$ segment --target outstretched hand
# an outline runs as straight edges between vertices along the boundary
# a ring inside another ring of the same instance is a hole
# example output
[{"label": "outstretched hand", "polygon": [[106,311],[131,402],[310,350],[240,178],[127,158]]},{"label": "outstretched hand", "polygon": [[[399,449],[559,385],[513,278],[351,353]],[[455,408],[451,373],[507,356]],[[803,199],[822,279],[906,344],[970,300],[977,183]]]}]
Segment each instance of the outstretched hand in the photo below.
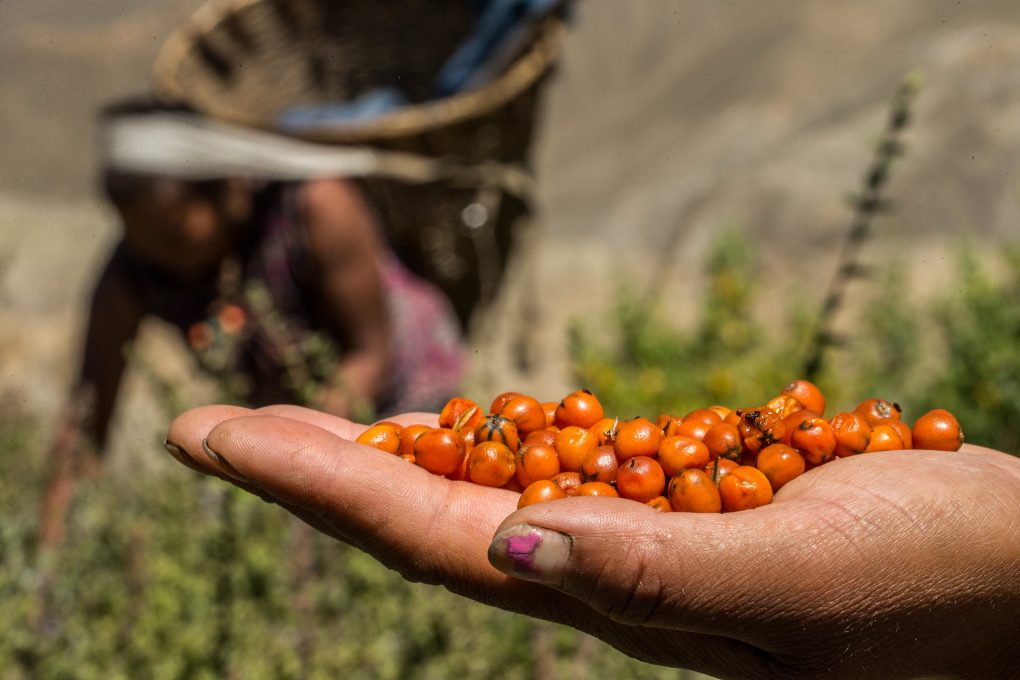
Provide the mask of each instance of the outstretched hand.
[{"label": "outstretched hand", "polygon": [[[629,655],[654,663],[695,669],[722,677],[788,678],[809,677],[1009,677],[1020,669],[1020,522],[1020,459],[969,444],[958,452],[902,451],[851,456],[817,468],[782,487],[771,506],[730,514],[661,513],[641,504],[614,498],[569,498],[516,510],[517,493],[448,480],[386,453],[353,442],[365,426],[298,407],[278,406],[256,410],[212,405],[190,411],[177,418],[168,430],[168,449],[179,462],[202,473],[218,476],[285,508],[320,531],[366,551],[410,580],[436,584],[482,603],[569,625],[601,638]],[[406,413],[394,422],[434,424],[436,415]]]}]

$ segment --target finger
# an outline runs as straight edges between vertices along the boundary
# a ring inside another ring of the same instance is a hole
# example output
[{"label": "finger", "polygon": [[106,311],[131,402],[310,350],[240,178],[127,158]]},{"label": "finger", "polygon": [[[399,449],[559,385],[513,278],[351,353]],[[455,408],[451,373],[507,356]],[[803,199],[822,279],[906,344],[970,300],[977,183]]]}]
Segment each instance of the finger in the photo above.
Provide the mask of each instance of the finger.
[{"label": "finger", "polygon": [[213,405],[192,409],[175,418],[168,429],[166,443],[172,456],[184,465],[201,472],[226,479],[234,478],[229,469],[220,461],[211,456],[203,445],[207,435],[217,424],[231,418],[252,413],[251,409],[230,405]]},{"label": "finger", "polygon": [[[256,413],[264,415],[273,415],[307,423],[314,425],[334,434],[339,437],[353,441],[363,432],[367,429],[368,425],[361,424],[342,418],[304,407],[289,405],[274,405],[258,409]],[[385,419],[403,426],[413,424],[423,424],[434,426],[438,424],[436,414],[415,412],[397,415]]]}]

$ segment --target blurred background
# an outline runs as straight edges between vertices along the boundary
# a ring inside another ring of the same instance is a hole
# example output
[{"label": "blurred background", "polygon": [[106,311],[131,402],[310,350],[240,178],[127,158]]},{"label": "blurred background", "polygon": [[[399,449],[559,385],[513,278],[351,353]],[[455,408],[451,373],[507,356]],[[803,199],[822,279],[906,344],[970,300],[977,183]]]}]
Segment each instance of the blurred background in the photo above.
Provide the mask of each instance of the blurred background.
[{"label": "blurred background", "polygon": [[[543,99],[534,156],[539,188],[536,226],[521,237],[498,296],[470,327],[465,394],[486,403],[498,392],[514,388],[553,401],[580,384],[594,389],[613,413],[629,416],[717,403],[739,406],[764,400],[801,372],[821,336],[825,358],[816,377],[838,410],[874,395],[900,402],[910,419],[937,405],[955,411],[971,441],[1020,453],[1020,7],[1013,1],[708,2],[584,0],[578,7]],[[114,421],[107,466],[77,497],[53,595],[60,623],[42,635],[27,628],[41,569],[31,551],[44,459],[77,365],[88,295],[106,254],[118,238],[117,219],[97,188],[96,111],[107,100],[147,90],[153,61],[165,38],[201,4],[191,0],[93,0],[87,3],[7,0],[0,4],[0,419],[0,610],[0,678],[395,677],[677,677],[678,673],[640,664],[572,632],[461,602],[439,589],[405,583],[369,558],[301,533],[280,513],[244,497],[224,504],[219,486],[198,480],[163,454],[158,442],[173,411],[214,394],[169,328],[155,322],[144,325]],[[879,142],[894,110],[907,111],[900,156],[884,159]],[[869,225],[848,268],[846,242],[856,218]],[[835,281],[842,303],[819,331],[820,310]],[[172,400],[151,373],[180,379]],[[882,189],[881,211],[862,200],[869,187]],[[909,75],[909,97],[893,101]],[[308,558],[281,565],[289,551]]]}]

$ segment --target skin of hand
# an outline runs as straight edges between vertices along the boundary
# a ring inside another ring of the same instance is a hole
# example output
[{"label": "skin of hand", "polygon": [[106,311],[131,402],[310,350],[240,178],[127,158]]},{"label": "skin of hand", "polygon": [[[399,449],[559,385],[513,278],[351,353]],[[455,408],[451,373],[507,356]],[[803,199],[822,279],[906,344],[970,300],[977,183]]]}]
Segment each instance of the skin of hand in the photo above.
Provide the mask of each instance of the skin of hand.
[{"label": "skin of hand", "polygon": [[[394,456],[352,442],[365,426],[297,407],[277,406],[253,411],[236,407],[212,406],[187,411],[171,424],[166,448],[182,465],[229,481],[289,510],[317,529],[368,552],[410,580],[436,584],[486,604],[569,625],[596,636],[631,656],[661,665],[685,667],[724,678],[1017,677],[1020,662],[1020,459],[969,444],[957,452],[906,451],[869,454],[840,459],[811,471],[781,488],[770,506],[732,514],[659,513],[633,501],[608,498],[569,498],[516,510],[517,493],[441,478]],[[409,414],[392,419],[401,423],[435,423],[435,414]]]}]

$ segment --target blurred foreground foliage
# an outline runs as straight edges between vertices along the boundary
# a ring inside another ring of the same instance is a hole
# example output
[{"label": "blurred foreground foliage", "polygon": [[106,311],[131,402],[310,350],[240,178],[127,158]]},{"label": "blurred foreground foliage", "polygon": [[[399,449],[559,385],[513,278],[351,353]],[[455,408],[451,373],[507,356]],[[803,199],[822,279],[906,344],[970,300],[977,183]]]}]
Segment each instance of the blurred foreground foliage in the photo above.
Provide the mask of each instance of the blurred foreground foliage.
[{"label": "blurred foreground foliage", "polygon": [[[897,261],[885,263],[866,279],[855,283],[854,293],[865,302],[847,313],[854,317],[834,347],[827,350],[818,383],[828,398],[827,414],[852,408],[871,395],[899,402],[909,423],[932,408],[948,408],[961,422],[968,441],[1020,455],[1020,246],[1010,245],[996,251],[995,261],[983,260],[972,243],[959,246],[954,276],[937,278],[942,288],[929,299],[913,300],[907,273]],[[775,300],[764,301],[755,294],[757,266],[751,244],[737,229],[722,230],[706,261],[706,288],[695,323],[682,327],[668,300],[648,301],[631,292],[622,292],[610,321],[601,320],[600,328],[610,328],[610,338],[579,321],[572,327],[570,341],[578,381],[597,394],[609,412],[624,417],[668,412],[681,415],[693,409],[719,403],[731,407],[758,406],[777,394],[788,381],[801,376],[816,310],[792,297],[786,309],[774,310]]]}]

